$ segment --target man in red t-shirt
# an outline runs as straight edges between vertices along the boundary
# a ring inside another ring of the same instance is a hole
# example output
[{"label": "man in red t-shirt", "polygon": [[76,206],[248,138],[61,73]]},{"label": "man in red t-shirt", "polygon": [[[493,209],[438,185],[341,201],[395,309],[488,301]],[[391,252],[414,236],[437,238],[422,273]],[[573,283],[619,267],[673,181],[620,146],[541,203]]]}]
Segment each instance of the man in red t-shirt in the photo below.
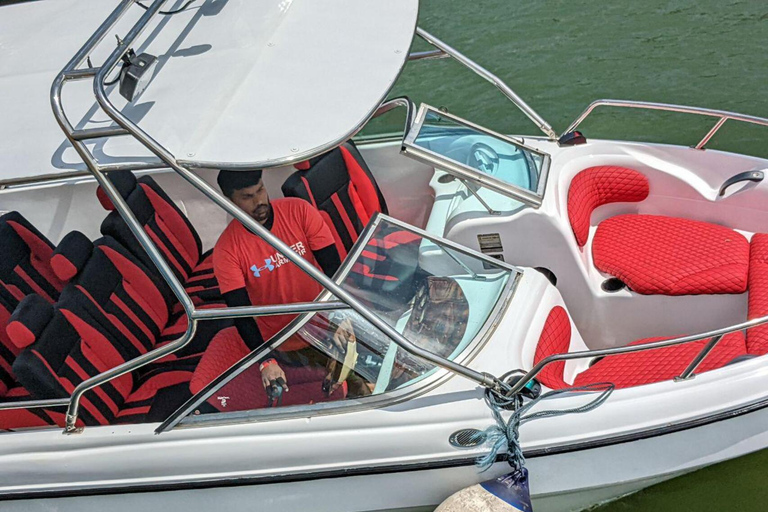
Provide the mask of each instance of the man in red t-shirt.
[{"label": "man in red t-shirt", "polygon": [[[235,219],[226,228],[216,243],[213,253],[214,272],[227,306],[234,307],[252,305],[272,305],[313,301],[322,290],[321,285],[270,245]],[[340,258],[331,232],[316,209],[305,201],[295,198],[282,198],[271,202],[261,178],[262,171],[220,171],[217,181],[223,193],[239,207],[299,254],[331,277],[340,266]],[[318,351],[299,339],[290,338],[281,345],[275,355],[260,362],[260,371],[265,389],[273,381],[286,378],[280,364],[305,361],[318,362]],[[242,318],[235,321],[238,332],[249,349],[254,350],[288,324],[295,315],[280,315]],[[351,334],[351,326],[342,324],[344,332],[336,334],[348,339]]]}]

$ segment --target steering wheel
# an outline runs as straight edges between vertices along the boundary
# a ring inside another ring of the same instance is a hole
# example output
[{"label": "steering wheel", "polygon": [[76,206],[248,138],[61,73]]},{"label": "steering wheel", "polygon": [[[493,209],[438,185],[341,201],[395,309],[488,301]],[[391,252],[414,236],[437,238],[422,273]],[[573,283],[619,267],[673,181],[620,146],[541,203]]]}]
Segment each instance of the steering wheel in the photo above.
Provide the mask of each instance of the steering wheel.
[{"label": "steering wheel", "polygon": [[488,174],[492,174],[499,167],[499,157],[495,150],[485,143],[479,142],[473,144],[470,148],[466,164],[475,169],[478,169]]}]

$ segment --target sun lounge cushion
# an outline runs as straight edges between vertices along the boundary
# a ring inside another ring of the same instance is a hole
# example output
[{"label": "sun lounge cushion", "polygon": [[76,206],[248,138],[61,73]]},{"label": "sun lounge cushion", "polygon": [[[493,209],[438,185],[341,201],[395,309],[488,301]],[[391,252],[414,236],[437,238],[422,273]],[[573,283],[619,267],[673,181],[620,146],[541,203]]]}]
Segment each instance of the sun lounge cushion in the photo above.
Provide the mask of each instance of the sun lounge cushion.
[{"label": "sun lounge cushion", "polygon": [[[752,320],[768,315],[768,234],[758,233],[753,236],[750,245],[749,291],[748,298],[748,319]],[[747,330],[747,349],[750,354],[761,355],[768,353],[768,323]]]},{"label": "sun lounge cushion", "polygon": [[[645,351],[612,356],[601,359],[575,378],[573,385],[578,386],[602,382],[613,382],[617,388],[625,388],[669,380],[681,374],[695,358],[709,340],[702,340],[685,344]],[[695,372],[700,373],[723,367],[736,358],[747,353],[745,339],[741,332],[727,334],[702,362]],[[671,339],[660,337],[640,340],[630,344],[636,345]]]},{"label": "sun lounge cushion", "polygon": [[646,177],[637,171],[617,166],[599,166],[586,169],[575,176],[569,187],[568,196],[568,214],[571,226],[579,246],[582,247],[586,244],[589,234],[591,213],[598,207],[605,204],[617,202],[638,202],[643,200],[649,195],[649,185]]},{"label": "sun lounge cushion", "polygon": [[749,262],[749,244],[744,236],[726,227],[694,220],[661,216],[641,215],[620,215],[601,222],[595,234],[592,249],[595,266],[602,272],[620,279],[633,291],[642,294],[684,295],[695,294],[738,294],[746,291]]}]

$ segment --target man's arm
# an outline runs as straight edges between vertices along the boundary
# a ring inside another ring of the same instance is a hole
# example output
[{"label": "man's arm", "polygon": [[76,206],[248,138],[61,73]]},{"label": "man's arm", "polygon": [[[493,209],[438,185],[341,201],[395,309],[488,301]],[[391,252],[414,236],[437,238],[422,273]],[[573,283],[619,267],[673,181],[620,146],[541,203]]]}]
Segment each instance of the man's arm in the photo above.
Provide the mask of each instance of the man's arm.
[{"label": "man's arm", "polygon": [[327,277],[333,277],[340,266],[341,262],[340,256],[334,244],[325,247],[318,250],[313,250],[312,252],[316,260]]},{"label": "man's arm", "polygon": [[[236,318],[234,322],[238,332],[246,345],[251,350],[255,350],[265,342],[257,324],[253,317],[245,317],[243,318]],[[223,294],[223,297],[228,307],[235,307],[250,306],[251,304],[246,288],[243,287]]]}]

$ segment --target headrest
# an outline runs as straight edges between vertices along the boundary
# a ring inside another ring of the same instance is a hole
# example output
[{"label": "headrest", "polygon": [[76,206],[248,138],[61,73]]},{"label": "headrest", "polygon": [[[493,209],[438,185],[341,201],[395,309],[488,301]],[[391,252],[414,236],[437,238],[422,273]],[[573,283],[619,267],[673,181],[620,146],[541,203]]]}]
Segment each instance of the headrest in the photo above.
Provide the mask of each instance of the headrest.
[{"label": "headrest", "polygon": [[339,148],[334,148],[334,149],[325,153],[319,155],[310,159],[300,162],[294,164],[294,167],[298,170],[304,171],[308,170],[315,165],[332,152],[337,150]]},{"label": "headrest", "polygon": [[53,317],[54,311],[54,306],[38,294],[33,294],[25,297],[19,304],[14,311],[6,328],[6,332],[11,340],[19,349],[23,349],[34,343],[37,340]]},{"label": "headrest", "polygon": [[[131,171],[123,170],[110,172],[107,176],[107,179],[109,179],[123,199],[127,199],[130,194],[137,186],[137,180]],[[115,210],[114,205],[100,185],[97,189],[97,197],[103,208],[110,211]]]},{"label": "headrest", "polygon": [[66,282],[75,277],[83,268],[90,258],[93,251],[93,243],[82,233],[78,231],[72,231],[64,237],[54,252],[51,261],[51,266],[54,272],[59,279]]},{"label": "headrest", "polygon": [[350,178],[341,151],[337,148],[326,154],[312,160],[312,166],[310,170],[293,173],[284,183],[281,188],[285,197],[299,197],[310,201],[317,207],[321,208],[324,203],[331,200],[332,196],[350,184]]},{"label": "headrest", "polygon": [[[50,255],[53,249],[53,244],[22,215],[16,211],[11,211],[0,217],[0,231],[11,229],[15,236],[26,245],[30,253],[39,259],[45,261],[50,258]],[[6,244],[9,237],[3,232],[3,240]]]}]

